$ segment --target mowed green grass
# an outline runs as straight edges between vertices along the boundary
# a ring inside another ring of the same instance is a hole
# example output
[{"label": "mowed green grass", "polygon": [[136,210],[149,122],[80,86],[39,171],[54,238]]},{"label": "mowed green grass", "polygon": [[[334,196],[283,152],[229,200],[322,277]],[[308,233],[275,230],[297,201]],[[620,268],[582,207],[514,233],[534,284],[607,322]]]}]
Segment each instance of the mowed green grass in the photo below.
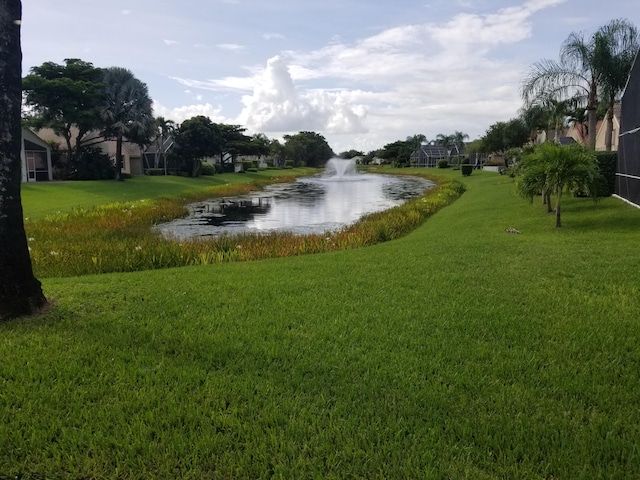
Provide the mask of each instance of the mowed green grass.
[{"label": "mowed green grass", "polygon": [[176,176],[142,176],[134,177],[123,182],[109,181],[77,181],[26,183],[22,185],[22,203],[25,217],[31,220],[37,220],[59,212],[69,212],[78,207],[89,209],[96,206],[114,203],[148,200],[164,197],[175,197],[201,190],[224,185],[231,185],[286,175],[300,175],[304,173],[310,174],[316,170],[309,168],[280,170],[276,169],[240,174],[231,173],[193,178]]},{"label": "mowed green grass", "polygon": [[[586,199],[566,198],[561,230],[539,204],[530,205],[515,196],[511,178],[474,171],[461,198],[402,239],[367,248],[299,257],[131,273],[44,280],[45,293],[56,302],[46,315],[0,324],[0,477],[51,478],[634,478],[640,477],[640,313],[640,211],[612,198],[596,204]],[[511,226],[522,234],[506,233]]]}]

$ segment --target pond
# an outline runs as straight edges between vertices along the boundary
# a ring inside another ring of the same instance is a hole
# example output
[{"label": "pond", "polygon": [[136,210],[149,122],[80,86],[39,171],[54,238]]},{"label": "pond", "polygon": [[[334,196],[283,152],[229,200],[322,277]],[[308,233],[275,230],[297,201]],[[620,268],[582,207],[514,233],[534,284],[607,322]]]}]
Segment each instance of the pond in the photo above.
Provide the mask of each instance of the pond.
[{"label": "pond", "polygon": [[433,187],[433,183],[418,177],[371,174],[362,174],[340,168],[337,172],[328,168],[324,174],[315,177],[301,178],[294,183],[270,185],[263,190],[241,197],[212,199],[188,205],[190,216],[155,226],[165,237],[179,240],[200,239],[225,234],[266,233],[277,231],[287,231],[298,235],[319,234],[336,231],[355,222],[364,215],[388,209],[399,205]]}]

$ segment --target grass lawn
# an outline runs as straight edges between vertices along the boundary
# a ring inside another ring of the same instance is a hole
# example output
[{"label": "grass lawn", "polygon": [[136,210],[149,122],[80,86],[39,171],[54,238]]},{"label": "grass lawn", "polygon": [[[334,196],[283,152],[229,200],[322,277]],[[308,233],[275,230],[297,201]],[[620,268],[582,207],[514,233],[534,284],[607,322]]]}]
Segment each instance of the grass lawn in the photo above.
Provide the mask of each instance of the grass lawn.
[{"label": "grass lawn", "polygon": [[[595,203],[568,197],[563,204],[563,228],[559,230],[541,205],[527,203],[515,195],[511,178],[476,171],[462,180],[468,191],[405,238],[367,248],[296,257],[119,274],[43,279],[45,294],[56,302],[45,315],[0,324],[0,478],[532,478],[640,478],[640,291],[640,211],[614,198]],[[29,206],[31,191],[24,192],[27,211],[38,211],[37,200]]]},{"label": "grass lawn", "polygon": [[25,217],[33,221],[58,212],[69,212],[77,207],[88,208],[111,203],[153,199],[164,197],[178,196],[200,190],[225,185],[231,185],[284,175],[299,175],[316,171],[309,168],[262,170],[258,172],[251,172],[240,175],[231,173],[193,178],[174,176],[144,176],[134,177],[123,182],[109,181],[77,181],[26,183],[22,185],[22,200]]}]

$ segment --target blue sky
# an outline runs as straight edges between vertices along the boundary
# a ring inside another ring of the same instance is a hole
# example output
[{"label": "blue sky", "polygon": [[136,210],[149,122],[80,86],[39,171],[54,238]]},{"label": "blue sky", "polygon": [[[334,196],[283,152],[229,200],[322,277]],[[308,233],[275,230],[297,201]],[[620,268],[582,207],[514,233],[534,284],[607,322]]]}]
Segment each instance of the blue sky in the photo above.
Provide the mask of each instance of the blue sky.
[{"label": "blue sky", "polygon": [[429,139],[458,130],[478,139],[493,122],[514,118],[522,104],[518,90],[529,66],[542,58],[556,59],[562,42],[572,31],[592,32],[613,18],[627,18],[640,28],[640,6],[637,0],[392,0],[180,0],[24,0],[22,30],[23,74],[46,61],[62,63],[65,58],[79,58],[100,67],[118,66],[128,68],[149,87],[155,113],[179,122],[196,115],[208,115],[213,121],[244,125],[250,134],[260,132],[272,138],[304,130],[322,133],[336,153],[353,148],[368,151],[415,134],[423,134]]}]

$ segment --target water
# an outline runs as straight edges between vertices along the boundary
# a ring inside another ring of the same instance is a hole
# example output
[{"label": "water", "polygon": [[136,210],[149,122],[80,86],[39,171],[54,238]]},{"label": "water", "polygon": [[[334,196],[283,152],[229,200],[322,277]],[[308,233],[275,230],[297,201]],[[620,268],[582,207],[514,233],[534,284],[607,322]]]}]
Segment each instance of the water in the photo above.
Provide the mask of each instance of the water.
[{"label": "water", "polygon": [[320,176],[298,179],[295,183],[271,185],[261,191],[240,197],[208,200],[189,205],[190,216],[156,226],[164,236],[181,240],[212,237],[223,234],[264,233],[275,231],[287,231],[302,235],[335,231],[355,222],[365,214],[385,210],[401,204],[412,198],[420,195],[427,189],[433,187],[433,183],[421,178],[400,176],[356,173],[354,162],[333,159],[328,162],[325,172]]}]

